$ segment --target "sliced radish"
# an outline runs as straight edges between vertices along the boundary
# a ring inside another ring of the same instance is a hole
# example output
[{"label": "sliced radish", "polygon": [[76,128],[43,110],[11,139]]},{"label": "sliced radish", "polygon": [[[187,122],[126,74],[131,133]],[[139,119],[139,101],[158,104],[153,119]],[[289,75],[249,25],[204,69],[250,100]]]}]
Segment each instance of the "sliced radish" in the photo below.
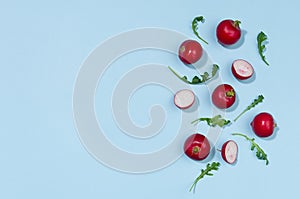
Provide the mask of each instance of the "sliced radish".
[{"label": "sliced radish", "polygon": [[192,106],[195,100],[195,96],[193,92],[194,91],[192,91],[188,89],[184,89],[177,92],[174,97],[174,102],[177,107],[181,109],[186,109]]},{"label": "sliced radish", "polygon": [[232,67],[231,69],[233,74],[237,79],[241,80],[245,80],[249,78],[254,74],[254,70],[251,64],[248,62],[244,60],[240,59],[237,60],[236,60],[232,63]]},{"label": "sliced radish", "polygon": [[238,146],[235,141],[231,140],[230,140],[226,142],[225,142],[222,147],[221,151],[222,157],[227,163],[232,164],[236,161],[238,152]]}]

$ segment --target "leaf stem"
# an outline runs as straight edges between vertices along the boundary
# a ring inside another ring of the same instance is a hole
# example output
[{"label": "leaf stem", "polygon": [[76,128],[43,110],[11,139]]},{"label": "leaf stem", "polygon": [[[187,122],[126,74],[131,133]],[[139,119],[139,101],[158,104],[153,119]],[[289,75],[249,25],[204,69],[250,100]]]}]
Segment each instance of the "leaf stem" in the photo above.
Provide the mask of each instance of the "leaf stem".
[{"label": "leaf stem", "polygon": [[249,137],[241,133],[233,133],[231,134],[235,136],[236,135],[241,136],[248,140],[251,140]]},{"label": "leaf stem", "polygon": [[242,115],[248,111],[253,108],[260,103],[263,102],[264,98],[264,97],[263,95],[259,95],[256,100],[255,98],[254,101],[245,109],[244,110],[244,111],[237,116],[233,121],[236,122]]},{"label": "leaf stem", "polygon": [[198,22],[200,22],[204,23],[205,20],[203,16],[197,16],[199,17],[195,17],[192,22],[192,29],[195,35],[202,41],[207,44],[209,43],[201,37],[200,36],[198,32],[197,33],[198,27]]},{"label": "leaf stem", "polygon": [[269,163],[269,159],[268,161],[267,155],[261,147],[256,143],[255,144],[255,140],[254,138],[250,138],[247,136],[243,134],[239,133],[234,133],[231,135],[237,136],[241,136],[243,137],[251,143],[251,148],[252,152],[256,147],[256,157],[260,160],[264,160],[266,161],[266,165],[270,164]]},{"label": "leaf stem", "polygon": [[205,74],[199,75],[202,77],[200,78],[197,76],[193,76],[195,77],[191,80],[193,81],[189,81],[186,76],[180,76],[172,67],[168,66],[168,67],[174,75],[183,81],[188,84],[194,84],[192,85],[204,83],[213,78],[216,74],[219,69],[219,66],[217,64],[213,64],[212,69],[211,75],[210,76],[208,72],[203,73]]},{"label": "leaf stem", "polygon": [[233,121],[236,122],[242,115],[248,111],[246,108],[245,110],[238,115]]},{"label": "leaf stem", "polygon": [[217,115],[211,118],[199,118],[191,122],[191,124],[195,124],[202,121],[206,121],[207,125],[212,126],[210,127],[220,126],[218,127],[223,127],[230,124],[232,122],[229,120],[223,119],[221,115]]},{"label": "leaf stem", "polygon": [[219,169],[220,163],[218,162],[213,162],[211,163],[212,164],[208,163],[205,170],[203,169],[201,169],[201,173],[194,181],[192,185],[189,190],[191,193],[192,189],[194,194],[195,192],[196,187],[197,183],[201,180],[200,179],[204,178],[204,176],[213,176],[213,173],[209,173],[214,170],[217,171]]},{"label": "leaf stem", "polygon": [[202,118],[197,118],[197,119],[191,122],[191,124],[196,124],[201,121],[202,121]]},{"label": "leaf stem", "polygon": [[175,76],[176,76],[183,81],[189,84],[191,83],[185,78],[180,76],[172,67],[168,66],[168,67]]}]

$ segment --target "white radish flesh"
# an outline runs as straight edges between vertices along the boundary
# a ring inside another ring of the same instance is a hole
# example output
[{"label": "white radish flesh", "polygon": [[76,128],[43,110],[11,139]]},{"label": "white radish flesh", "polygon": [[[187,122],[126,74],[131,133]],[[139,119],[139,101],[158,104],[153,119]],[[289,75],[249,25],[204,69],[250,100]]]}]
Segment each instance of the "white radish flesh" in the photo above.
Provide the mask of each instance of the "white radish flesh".
[{"label": "white radish flesh", "polygon": [[174,97],[174,102],[177,107],[181,109],[186,109],[192,106],[195,100],[195,96],[193,92],[191,90],[187,89],[184,89],[177,92]]},{"label": "white radish flesh", "polygon": [[238,79],[243,80],[250,78],[253,75],[254,71],[253,67],[252,66],[249,62],[246,61],[241,59],[237,59],[239,60],[235,60],[232,65],[232,72],[234,76]]},{"label": "white radish flesh", "polygon": [[226,142],[225,142],[222,147],[221,154],[222,152],[222,157],[227,163],[232,164],[236,161],[238,152],[238,147],[235,141],[231,140],[230,140]]}]

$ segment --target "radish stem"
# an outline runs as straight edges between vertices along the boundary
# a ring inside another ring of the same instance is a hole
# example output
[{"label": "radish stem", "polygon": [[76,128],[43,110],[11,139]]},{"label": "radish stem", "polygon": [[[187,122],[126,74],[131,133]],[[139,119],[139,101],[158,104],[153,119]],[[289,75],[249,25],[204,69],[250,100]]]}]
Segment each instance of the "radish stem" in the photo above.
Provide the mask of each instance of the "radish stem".
[{"label": "radish stem", "polygon": [[237,20],[236,19],[233,23],[234,27],[238,28],[241,23],[241,21]]},{"label": "radish stem", "polygon": [[234,90],[229,90],[231,91],[226,92],[226,96],[229,97],[233,97],[235,94]]},{"label": "radish stem", "polygon": [[196,154],[200,151],[200,148],[197,146],[195,146],[192,151],[195,155]]}]

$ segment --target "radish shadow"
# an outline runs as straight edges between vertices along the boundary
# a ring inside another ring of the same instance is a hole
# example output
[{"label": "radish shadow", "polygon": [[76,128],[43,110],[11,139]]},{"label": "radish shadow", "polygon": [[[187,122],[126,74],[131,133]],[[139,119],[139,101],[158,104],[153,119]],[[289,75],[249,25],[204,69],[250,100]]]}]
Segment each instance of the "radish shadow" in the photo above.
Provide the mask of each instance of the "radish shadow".
[{"label": "radish shadow", "polygon": [[197,96],[195,94],[195,99],[193,105],[187,109],[183,109],[182,111],[189,113],[194,112],[198,109],[200,102],[199,104],[199,100]]},{"label": "radish shadow", "polygon": [[276,126],[272,135],[268,137],[263,138],[265,137],[258,137],[264,140],[269,141],[273,140],[277,137],[278,131],[281,129],[277,126]]},{"label": "radish shadow", "polygon": [[255,70],[253,74],[249,79],[243,80],[238,80],[237,78],[238,82],[246,84],[249,84],[255,81],[256,77],[256,73]]},{"label": "radish shadow", "polygon": [[196,63],[192,64],[186,64],[182,62],[184,65],[192,69],[200,68],[206,65],[208,61],[208,55],[206,51],[204,50],[203,49],[203,53],[201,57]]}]

